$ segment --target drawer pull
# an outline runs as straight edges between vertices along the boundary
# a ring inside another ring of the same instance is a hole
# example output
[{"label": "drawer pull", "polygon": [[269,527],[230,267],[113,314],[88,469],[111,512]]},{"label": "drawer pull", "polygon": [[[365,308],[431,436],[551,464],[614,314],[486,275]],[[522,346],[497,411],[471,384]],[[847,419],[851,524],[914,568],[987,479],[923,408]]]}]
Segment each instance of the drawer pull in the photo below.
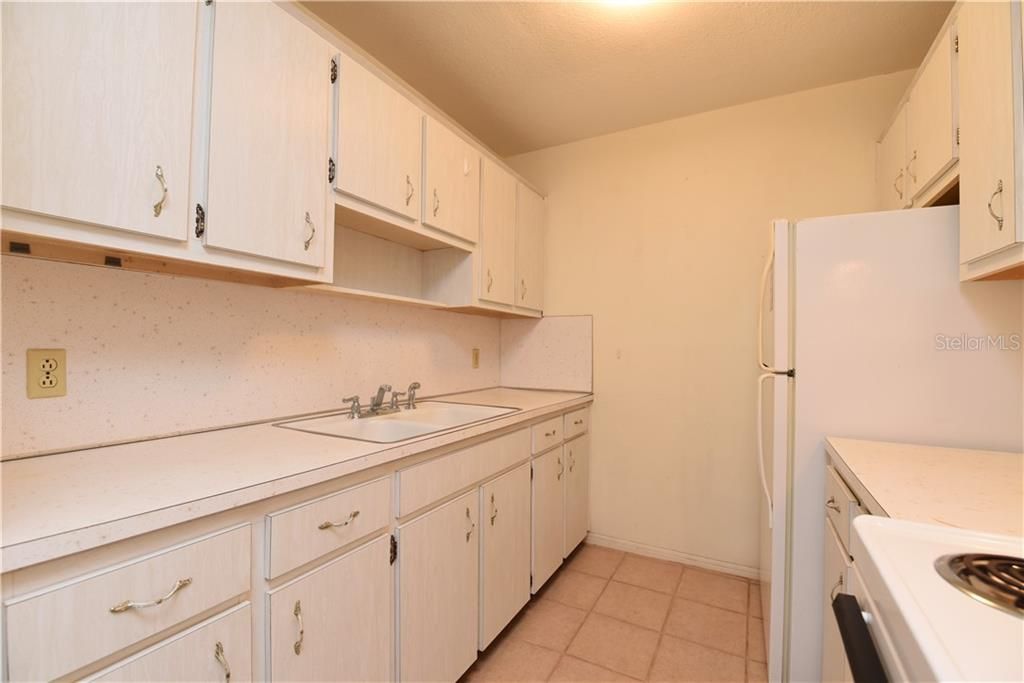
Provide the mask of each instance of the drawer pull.
[{"label": "drawer pull", "polygon": [[318,529],[323,530],[327,530],[336,527],[343,527],[347,526],[359,516],[360,510],[356,510],[352,512],[344,522],[337,522],[325,521],[318,525]]},{"label": "drawer pull", "polygon": [[154,217],[158,217],[161,215],[163,207],[168,195],[168,190],[162,166],[158,165],[156,167],[155,176],[161,187],[161,198],[153,206]]},{"label": "drawer pull", "polygon": [[584,422],[582,418],[581,418],[573,421],[573,424],[577,426],[583,425]]},{"label": "drawer pull", "polygon": [[224,653],[224,646],[219,640],[215,645],[214,657],[224,670],[224,681],[229,682],[231,678],[231,673],[229,664]]},{"label": "drawer pull", "polygon": [[108,610],[112,613],[121,613],[136,608],[146,608],[156,606],[161,604],[172,597],[181,589],[192,583],[192,578],[188,577],[177,581],[172,589],[165,595],[155,600],[138,602],[126,600],[113,606]]},{"label": "drawer pull", "polygon": [[498,514],[498,510],[496,506],[494,493],[490,498],[491,506],[490,525],[494,526],[496,518]]},{"label": "drawer pull", "polygon": [[1003,193],[1004,188],[1002,179],[999,179],[996,189],[991,196],[988,202],[988,210],[992,218],[997,222],[999,231],[1003,230],[1004,218],[996,213],[993,208],[993,202],[995,198]]},{"label": "drawer pull", "polygon": [[544,437],[552,437],[556,435],[557,431],[558,430],[552,430],[552,431],[544,433]]},{"label": "drawer pull", "polygon": [[297,620],[298,624],[298,638],[293,647],[295,654],[297,655],[301,654],[304,637],[304,628],[302,616],[301,601],[296,601],[294,608],[293,613]]},{"label": "drawer pull", "polygon": [[825,504],[826,508],[827,508],[836,512],[840,512],[841,510],[839,506],[836,502],[834,496],[830,496],[828,500],[827,500]]},{"label": "drawer pull", "polygon": [[557,463],[560,469],[557,474],[557,479],[560,481],[565,471],[565,467],[563,463],[561,457],[557,458]]},{"label": "drawer pull", "polygon": [[475,522],[472,522],[471,514],[469,506],[466,509],[466,518],[470,523],[469,528],[466,532],[466,540],[467,544],[470,541],[472,534],[475,529]]},{"label": "drawer pull", "polygon": [[839,591],[844,585],[844,579],[842,575],[840,575],[837,582],[830,592],[830,602],[834,601]]}]

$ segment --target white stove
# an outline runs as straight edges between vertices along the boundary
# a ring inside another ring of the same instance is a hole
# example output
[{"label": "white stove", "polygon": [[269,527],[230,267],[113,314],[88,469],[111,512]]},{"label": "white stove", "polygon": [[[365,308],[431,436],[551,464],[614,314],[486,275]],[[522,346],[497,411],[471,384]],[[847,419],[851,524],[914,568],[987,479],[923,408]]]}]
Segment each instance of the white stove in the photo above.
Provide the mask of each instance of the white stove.
[{"label": "white stove", "polygon": [[[851,551],[863,595],[857,595],[871,638],[890,680],[931,681],[1023,681],[1024,675],[1024,560],[1024,538],[1005,536],[866,515],[856,518]],[[988,563],[979,561],[979,555],[1008,557],[993,565],[994,575],[986,575]],[[976,594],[969,583],[1001,589]],[[966,564],[958,558],[970,554]]]}]

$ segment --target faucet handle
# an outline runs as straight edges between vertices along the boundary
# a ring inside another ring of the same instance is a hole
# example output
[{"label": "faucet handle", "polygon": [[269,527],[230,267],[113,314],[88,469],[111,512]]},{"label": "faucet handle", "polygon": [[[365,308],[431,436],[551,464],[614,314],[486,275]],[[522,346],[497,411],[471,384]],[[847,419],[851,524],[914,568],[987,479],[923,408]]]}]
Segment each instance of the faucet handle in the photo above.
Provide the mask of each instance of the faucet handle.
[{"label": "faucet handle", "polygon": [[392,391],[390,402],[390,408],[393,410],[399,410],[399,398],[407,394],[407,392]]},{"label": "faucet handle", "polygon": [[341,399],[344,404],[351,403],[350,418],[355,418],[359,416],[361,408],[359,395],[349,397]]}]

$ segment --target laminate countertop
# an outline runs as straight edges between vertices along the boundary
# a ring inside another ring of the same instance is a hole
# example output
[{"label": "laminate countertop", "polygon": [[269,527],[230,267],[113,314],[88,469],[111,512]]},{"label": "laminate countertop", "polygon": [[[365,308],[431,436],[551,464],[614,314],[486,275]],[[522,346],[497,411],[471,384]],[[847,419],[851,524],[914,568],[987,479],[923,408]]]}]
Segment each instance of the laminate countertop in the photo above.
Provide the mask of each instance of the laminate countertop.
[{"label": "laminate countertop", "polygon": [[1024,453],[950,448],[828,437],[825,445],[834,465],[854,493],[871,514],[1006,535],[1024,536]]},{"label": "laminate countertop", "polygon": [[517,425],[593,402],[593,394],[569,392],[496,388],[436,397],[432,400],[518,408],[517,412],[445,431],[389,444],[376,444],[273,427],[280,419],[264,423],[0,462],[2,490],[2,537],[0,541],[0,568],[8,571],[251,503]]}]

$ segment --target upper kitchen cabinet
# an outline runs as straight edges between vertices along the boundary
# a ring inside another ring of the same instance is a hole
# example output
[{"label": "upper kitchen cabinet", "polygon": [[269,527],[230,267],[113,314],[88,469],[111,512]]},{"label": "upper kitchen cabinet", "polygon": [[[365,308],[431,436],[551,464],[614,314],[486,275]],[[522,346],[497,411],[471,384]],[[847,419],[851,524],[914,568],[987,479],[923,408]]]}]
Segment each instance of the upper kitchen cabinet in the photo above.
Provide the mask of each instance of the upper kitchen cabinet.
[{"label": "upper kitchen cabinet", "polygon": [[515,303],[516,234],[516,209],[517,181],[510,173],[486,157],[483,162],[481,186],[480,239],[480,299],[491,302],[510,305]]},{"label": "upper kitchen cabinet", "polygon": [[910,187],[907,177],[907,105],[902,105],[895,118],[879,144],[877,152],[876,187],[880,210],[892,210],[901,209],[910,206]]},{"label": "upper kitchen cabinet", "polygon": [[468,143],[440,122],[428,116],[424,126],[424,187],[422,223],[472,243],[478,242],[480,218],[480,153]]},{"label": "upper kitchen cabinet", "polygon": [[936,41],[928,58],[919,71],[907,104],[907,185],[910,199],[918,206],[930,203],[929,199],[941,194],[955,181],[955,177],[936,183],[944,173],[955,164],[958,152],[956,133],[958,115],[955,97],[956,85],[955,53],[956,48],[955,33],[952,27],[947,27]]},{"label": "upper kitchen cabinet", "polygon": [[326,42],[282,9],[271,2],[250,3],[217,3],[214,34],[208,194],[205,208],[205,229],[197,225],[196,232],[208,246],[315,267],[324,266],[327,229],[333,230],[328,194],[328,132],[331,85],[331,50]]},{"label": "upper kitchen cabinet", "polygon": [[516,185],[516,223],[515,232],[516,266],[516,278],[515,283],[516,293],[515,304],[520,307],[540,311],[543,307],[544,245],[545,206],[543,198],[520,182]]},{"label": "upper kitchen cabinet", "polygon": [[406,219],[416,220],[420,219],[420,206],[423,114],[418,107],[389,85],[346,55],[338,55],[337,60],[337,112],[335,154],[335,189]]},{"label": "upper kitchen cabinet", "polygon": [[100,226],[99,235],[109,228],[171,240],[185,241],[190,217],[189,183],[194,67],[198,5],[194,3],[2,3],[3,108],[3,206],[43,216]]},{"label": "upper kitchen cabinet", "polygon": [[1024,190],[1021,186],[1024,151],[1024,83],[1022,79],[1021,20],[1019,3],[1000,2],[996,3],[964,3],[959,14],[959,78],[961,145],[960,154],[960,245],[961,279],[974,279],[993,276],[1024,277],[1024,237],[1021,233],[1022,222],[1020,198]]}]

